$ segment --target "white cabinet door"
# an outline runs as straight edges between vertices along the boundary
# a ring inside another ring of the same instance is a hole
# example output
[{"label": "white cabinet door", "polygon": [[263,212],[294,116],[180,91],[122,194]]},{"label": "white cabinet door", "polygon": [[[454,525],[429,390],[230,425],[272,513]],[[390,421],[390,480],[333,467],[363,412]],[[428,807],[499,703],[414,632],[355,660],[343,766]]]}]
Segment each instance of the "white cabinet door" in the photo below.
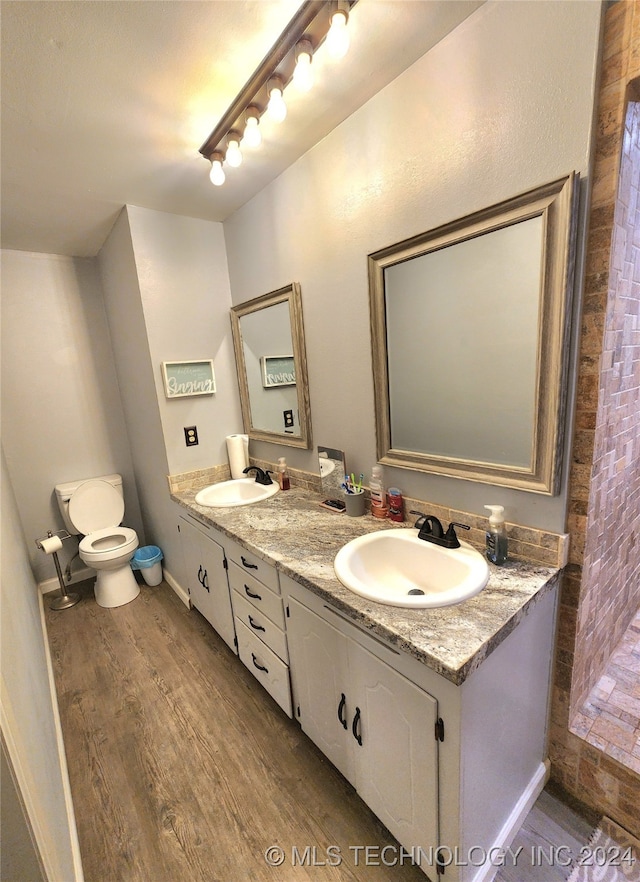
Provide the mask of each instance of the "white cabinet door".
[{"label": "white cabinet door", "polygon": [[218,543],[186,520],[181,519],[180,529],[186,564],[188,585],[192,604],[199,610],[230,647],[237,653],[235,629],[232,613],[224,550]]},{"label": "white cabinet door", "polygon": [[355,702],[346,695],[348,679],[347,638],[331,625],[291,597],[289,604],[289,616],[287,626],[291,671],[297,715],[303,730],[350,782],[354,780],[354,758],[351,744],[352,738],[350,726],[355,710]]},{"label": "white cabinet door", "polygon": [[421,846],[425,848],[438,846],[438,752],[435,730],[437,718],[437,701],[402,675],[354,641],[349,641],[349,665],[352,690],[357,703],[352,723],[356,757],[356,788],[361,797],[404,847]]},{"label": "white cabinet door", "polygon": [[354,785],[362,798],[403,846],[409,849],[419,846],[426,849],[438,847],[438,743],[436,739],[437,701],[360,644],[290,596],[287,624],[294,696],[303,730]]}]

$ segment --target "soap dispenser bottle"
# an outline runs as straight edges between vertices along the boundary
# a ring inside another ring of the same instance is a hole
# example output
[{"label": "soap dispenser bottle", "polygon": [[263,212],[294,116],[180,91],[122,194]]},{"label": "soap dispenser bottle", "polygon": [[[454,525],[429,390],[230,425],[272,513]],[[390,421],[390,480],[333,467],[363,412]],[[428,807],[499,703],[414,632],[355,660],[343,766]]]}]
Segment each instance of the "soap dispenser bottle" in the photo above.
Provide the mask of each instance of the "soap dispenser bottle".
[{"label": "soap dispenser bottle", "polygon": [[278,483],[281,490],[290,490],[290,479],[287,470],[286,461],[285,457],[280,457],[278,460],[277,475]]},{"label": "soap dispenser bottle", "polygon": [[507,561],[508,539],[504,521],[504,507],[500,505],[485,505],[484,507],[491,511],[488,528],[486,532],[486,556],[488,560],[497,565],[502,565]]}]

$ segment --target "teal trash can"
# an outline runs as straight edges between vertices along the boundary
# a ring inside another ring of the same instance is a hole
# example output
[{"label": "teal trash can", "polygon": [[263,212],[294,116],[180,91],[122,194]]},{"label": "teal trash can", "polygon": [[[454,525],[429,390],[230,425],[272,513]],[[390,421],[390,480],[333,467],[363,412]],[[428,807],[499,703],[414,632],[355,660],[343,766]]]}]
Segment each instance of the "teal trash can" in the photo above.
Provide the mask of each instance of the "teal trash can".
[{"label": "teal trash can", "polygon": [[131,569],[140,571],[146,584],[150,586],[157,586],[162,580],[162,569],[161,562],[163,558],[163,554],[160,548],[156,546],[144,546],[137,549],[131,562]]}]

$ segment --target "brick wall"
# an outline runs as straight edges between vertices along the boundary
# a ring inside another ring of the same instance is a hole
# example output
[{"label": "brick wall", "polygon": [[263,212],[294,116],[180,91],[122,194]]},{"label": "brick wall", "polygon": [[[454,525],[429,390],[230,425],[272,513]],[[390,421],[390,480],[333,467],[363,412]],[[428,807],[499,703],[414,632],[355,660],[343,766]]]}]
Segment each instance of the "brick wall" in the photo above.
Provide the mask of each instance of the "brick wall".
[{"label": "brick wall", "polygon": [[597,681],[613,651],[640,605],[640,153],[640,104],[632,100],[628,106],[621,154],[618,194],[615,206],[609,269],[608,293],[600,371],[592,469],[586,530],[580,603],[576,625],[576,647],[572,676],[571,707],[577,711]]},{"label": "brick wall", "polygon": [[[550,733],[551,778],[571,797],[613,818],[635,835],[640,835],[640,777],[569,731],[570,719],[603,669],[613,646],[640,603],[638,561],[640,554],[640,291],[640,246],[638,212],[638,111],[629,101],[640,97],[637,92],[640,75],[640,1],[620,0],[606,9],[603,53],[592,186],[574,440],[571,465],[568,528],[571,535],[570,559],[561,593]],[[623,198],[617,200],[619,181]]]}]

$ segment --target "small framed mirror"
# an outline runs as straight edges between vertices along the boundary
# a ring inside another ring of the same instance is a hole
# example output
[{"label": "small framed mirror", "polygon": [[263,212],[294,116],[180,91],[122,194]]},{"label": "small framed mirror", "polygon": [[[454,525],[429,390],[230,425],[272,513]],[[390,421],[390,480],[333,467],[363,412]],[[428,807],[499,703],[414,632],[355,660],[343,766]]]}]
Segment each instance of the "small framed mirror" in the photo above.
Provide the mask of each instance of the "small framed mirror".
[{"label": "small framed mirror", "polygon": [[312,446],[310,409],[300,286],[296,282],[231,308],[231,323],[244,428],[251,438],[295,447],[308,448]]},{"label": "small framed mirror", "polygon": [[572,174],[514,198],[369,255],[369,277],[378,459],[381,463],[552,495],[558,493],[562,467],[564,414],[566,401],[577,204],[577,174]]},{"label": "small framed mirror", "polygon": [[318,445],[318,462],[321,482],[322,494],[331,498],[339,498],[343,495],[342,486],[345,480],[346,466],[345,455],[343,451],[338,449]]}]

